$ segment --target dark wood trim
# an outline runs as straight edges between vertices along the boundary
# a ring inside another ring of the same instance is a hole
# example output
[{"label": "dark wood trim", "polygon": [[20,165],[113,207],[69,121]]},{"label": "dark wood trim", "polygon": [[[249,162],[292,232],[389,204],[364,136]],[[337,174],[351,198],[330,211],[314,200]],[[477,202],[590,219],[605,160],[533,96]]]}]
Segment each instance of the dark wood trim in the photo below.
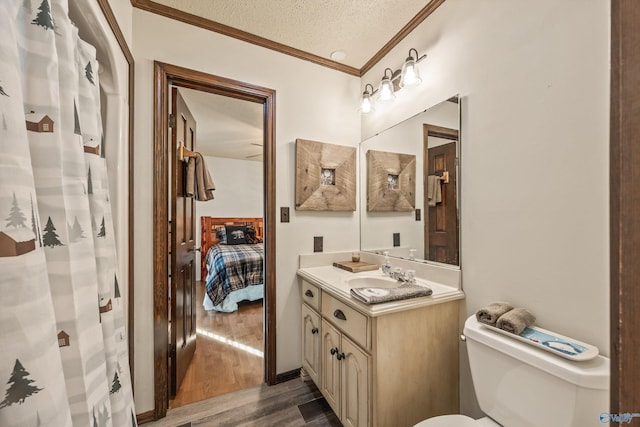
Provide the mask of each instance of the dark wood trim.
[{"label": "dark wood trim", "polygon": [[362,76],[372,68],[400,42],[429,16],[441,5],[446,1],[444,0],[432,0],[410,21],[390,40],[360,69],[360,76]]},{"label": "dark wood trim", "polygon": [[133,56],[109,4],[108,0],[98,0],[98,4],[108,23],[128,64],[128,99],[129,103],[128,116],[128,153],[129,157],[128,166],[129,177],[128,186],[128,294],[128,304],[127,311],[129,332],[128,337],[129,365],[131,378],[132,390],[134,389],[134,339],[133,337],[134,325],[134,224],[134,124],[135,62]]},{"label": "dark wood trim", "polygon": [[155,420],[154,416],[154,412],[155,411],[151,410],[136,415],[136,420],[138,424],[139,425],[145,423],[151,422]]},{"label": "dark wood trim", "polygon": [[179,10],[150,0],[131,0],[132,5],[136,8],[160,15],[198,27],[234,38],[256,45],[330,68],[355,76],[360,76],[360,69],[307,52],[225,25],[214,21]]},{"label": "dark wood trim", "polygon": [[635,360],[637,350],[640,346],[640,336],[637,332],[637,327],[640,323],[640,288],[637,281],[640,276],[640,222],[640,195],[637,190],[640,185],[640,89],[640,53],[637,48],[640,43],[640,31],[637,24],[640,20],[640,3],[635,0],[611,0],[611,62],[610,137],[610,323],[611,346],[610,412],[615,414],[639,412],[640,404],[640,373]]},{"label": "dark wood trim", "polygon": [[168,332],[168,254],[169,219],[167,190],[169,183],[169,157],[167,153],[169,145],[168,118],[168,95],[169,79],[161,63],[155,62],[154,67],[154,173],[153,222],[153,304],[154,309],[153,320],[154,342],[154,420],[165,416],[168,409],[168,345],[169,341]]},{"label": "dark wood trim", "polygon": [[133,7],[163,16],[247,42],[323,66],[355,76],[361,77],[375,65],[443,3],[446,0],[432,0],[396,34],[360,69],[304,51],[207,19],[149,0],[130,0]]},{"label": "dark wood trim", "polygon": [[277,374],[276,377],[275,384],[279,384],[293,379],[300,378],[300,371],[301,367],[296,369],[285,372]]},{"label": "dark wood trim", "polygon": [[275,138],[275,91],[254,85],[156,61],[154,65],[154,203],[153,231],[154,287],[153,295],[154,303],[154,419],[165,417],[168,407],[168,360],[167,355],[168,333],[168,262],[168,202],[167,191],[169,180],[169,162],[171,158],[169,151],[168,118],[169,86],[173,85],[246,100],[262,104],[264,108],[264,215],[265,261],[265,380],[268,385],[276,385],[276,302],[276,223]]},{"label": "dark wood trim", "polygon": [[[459,131],[455,129],[448,128],[427,124],[423,124],[423,132],[428,136],[438,137],[440,138],[457,141],[459,137]],[[427,145],[425,142],[425,151]]]}]

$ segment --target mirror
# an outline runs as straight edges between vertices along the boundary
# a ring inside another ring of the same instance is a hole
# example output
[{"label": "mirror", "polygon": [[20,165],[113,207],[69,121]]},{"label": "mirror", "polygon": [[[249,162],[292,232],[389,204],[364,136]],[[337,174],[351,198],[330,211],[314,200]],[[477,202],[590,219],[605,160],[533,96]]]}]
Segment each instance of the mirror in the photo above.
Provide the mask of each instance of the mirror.
[{"label": "mirror", "polygon": [[[459,166],[460,100],[458,96],[453,96],[360,143],[360,172],[361,250],[382,254],[388,250],[390,256],[424,262],[436,262],[459,266],[460,262],[459,239]],[[403,172],[412,169],[413,175]],[[388,176],[388,180],[381,179],[383,175]],[[415,170],[411,166],[411,162],[415,162]],[[394,159],[406,159],[401,162]]]}]

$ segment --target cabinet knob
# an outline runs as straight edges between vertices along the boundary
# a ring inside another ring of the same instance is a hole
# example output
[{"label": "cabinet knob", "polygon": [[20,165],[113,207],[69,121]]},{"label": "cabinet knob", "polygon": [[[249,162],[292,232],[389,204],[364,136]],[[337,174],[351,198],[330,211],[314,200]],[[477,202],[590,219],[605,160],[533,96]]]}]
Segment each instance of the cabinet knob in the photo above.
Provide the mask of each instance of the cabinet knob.
[{"label": "cabinet knob", "polygon": [[334,316],[335,317],[342,320],[346,320],[346,316],[345,315],[342,311],[343,310],[338,309],[336,310],[335,310],[333,314]]},{"label": "cabinet knob", "polygon": [[331,348],[330,351],[331,355],[335,355],[338,351],[338,350],[337,346],[336,348]]},{"label": "cabinet knob", "polygon": [[313,334],[317,334],[319,331],[320,330],[316,327],[315,327],[311,329],[311,333]]},{"label": "cabinet knob", "polygon": [[338,353],[336,356],[337,360],[339,360],[339,361],[345,358],[345,354],[343,353]]},{"label": "cabinet knob", "polygon": [[312,298],[314,295],[312,291],[310,290],[306,290],[305,295],[308,297]]}]

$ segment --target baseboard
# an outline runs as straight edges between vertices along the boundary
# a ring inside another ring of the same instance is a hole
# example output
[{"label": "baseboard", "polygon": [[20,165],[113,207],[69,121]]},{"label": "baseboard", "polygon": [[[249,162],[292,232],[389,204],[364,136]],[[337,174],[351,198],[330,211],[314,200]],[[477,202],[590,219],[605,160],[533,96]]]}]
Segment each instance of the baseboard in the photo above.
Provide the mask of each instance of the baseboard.
[{"label": "baseboard", "polygon": [[143,424],[148,422],[155,421],[154,412],[155,411],[152,410],[142,413],[136,415],[137,423],[139,424]]},{"label": "baseboard", "polygon": [[282,373],[280,373],[276,375],[276,382],[274,383],[279,384],[300,377],[300,368],[298,368],[293,370]]}]

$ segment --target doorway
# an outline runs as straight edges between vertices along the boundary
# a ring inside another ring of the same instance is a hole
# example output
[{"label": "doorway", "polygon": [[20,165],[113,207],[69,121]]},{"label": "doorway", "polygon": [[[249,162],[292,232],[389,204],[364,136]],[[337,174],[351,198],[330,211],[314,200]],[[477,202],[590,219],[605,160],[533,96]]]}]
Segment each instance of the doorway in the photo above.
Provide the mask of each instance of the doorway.
[{"label": "doorway", "polygon": [[[172,353],[170,357],[170,409],[262,384],[264,380],[263,296],[264,292],[263,269],[263,159],[264,135],[263,104],[182,87],[172,87],[171,104],[179,107],[183,104],[188,113],[177,111],[172,113],[171,124],[180,137],[182,124],[192,122],[188,117],[193,117],[194,136],[187,142],[188,150],[198,152],[211,177],[215,188],[211,201],[199,193],[185,199],[192,207],[193,217],[173,222],[171,259],[172,271],[169,281],[172,297],[169,311]],[[178,255],[182,245],[190,246],[195,266],[192,270],[192,298],[180,298],[182,275],[177,272],[186,258]],[[181,303],[187,303],[194,320],[191,330],[198,339],[190,360],[180,356],[189,348],[179,339],[186,328],[180,328]],[[236,243],[227,238],[234,230],[256,232]],[[174,173],[181,174],[184,165],[179,161]],[[178,179],[176,201],[180,196],[182,180]],[[192,240],[180,239],[180,234],[193,236]],[[190,209],[175,209],[176,213],[189,213]],[[190,231],[184,234],[178,224]]]},{"label": "doorway", "polygon": [[169,282],[168,277],[169,236],[168,189],[171,162],[175,159],[176,150],[169,142],[168,134],[169,126],[169,103],[171,87],[187,88],[254,102],[262,105],[264,129],[263,168],[264,258],[264,381],[269,385],[276,384],[275,347],[275,136],[275,91],[249,84],[155,61],[154,68],[154,230],[154,371],[155,376],[154,399],[154,418],[165,417],[169,402],[168,363],[169,358],[168,309]]}]

